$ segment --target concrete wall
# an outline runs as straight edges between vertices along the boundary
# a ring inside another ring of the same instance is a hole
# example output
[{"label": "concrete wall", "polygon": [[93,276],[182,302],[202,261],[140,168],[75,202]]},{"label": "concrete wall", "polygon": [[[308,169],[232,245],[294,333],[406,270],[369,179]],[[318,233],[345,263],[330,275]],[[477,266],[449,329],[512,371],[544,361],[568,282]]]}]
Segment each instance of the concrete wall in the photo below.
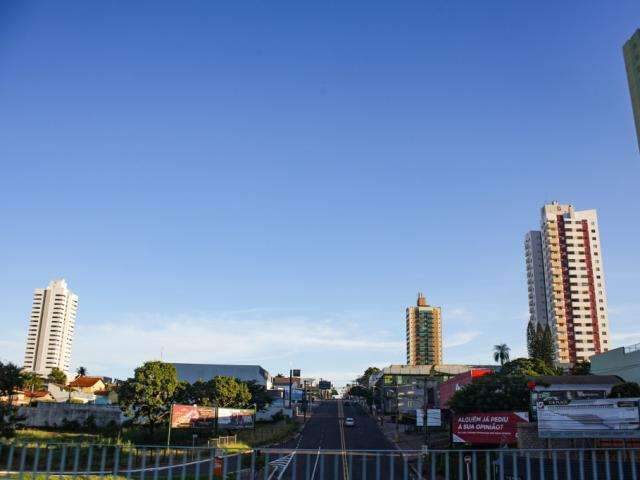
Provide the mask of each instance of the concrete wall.
[{"label": "concrete wall", "polygon": [[119,425],[122,423],[122,413],[119,407],[115,406],[91,405],[85,405],[61,403],[49,403],[44,402],[38,403],[36,407],[21,407],[19,410],[19,415],[26,416],[25,426],[32,427],[57,427],[62,426],[65,418],[67,422],[75,421],[83,425],[89,416],[93,416],[95,423],[98,427],[103,427],[108,425],[112,421]]}]

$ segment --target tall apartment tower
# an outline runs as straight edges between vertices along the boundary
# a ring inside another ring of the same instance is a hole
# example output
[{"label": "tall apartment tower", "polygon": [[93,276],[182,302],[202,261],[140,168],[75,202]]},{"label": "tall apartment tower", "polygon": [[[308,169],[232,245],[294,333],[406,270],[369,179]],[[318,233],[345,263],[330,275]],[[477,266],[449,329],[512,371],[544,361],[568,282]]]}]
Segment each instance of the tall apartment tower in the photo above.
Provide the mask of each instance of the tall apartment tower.
[{"label": "tall apartment tower", "polygon": [[554,202],[543,206],[541,213],[541,231],[530,231],[525,238],[525,249],[528,279],[530,318],[533,323],[549,324],[554,336],[557,362],[561,364],[574,364],[579,361],[588,360],[591,356],[609,350],[609,330],[603,265],[597,215],[595,210],[576,211],[572,205],[564,205]]},{"label": "tall apartment tower", "polygon": [[35,289],[27,339],[24,368],[44,376],[48,375],[53,368],[57,368],[68,374],[70,370],[70,363],[78,300],[77,295],[70,291],[64,278],[51,282],[46,289]]},{"label": "tall apartment tower", "polygon": [[407,352],[407,365],[425,365],[442,364],[442,332],[441,311],[440,307],[430,306],[428,305],[425,297],[419,292],[416,306],[406,308],[406,330]]},{"label": "tall apartment tower", "polygon": [[542,240],[542,236],[540,231],[529,231],[525,237],[525,255],[527,267],[528,292],[529,300],[529,310],[530,314],[529,321],[536,326],[539,324],[544,327],[548,324],[547,308],[546,289],[544,274],[544,264]]},{"label": "tall apartment tower", "polygon": [[623,47],[623,51],[629,87],[632,106],[635,122],[637,136],[640,149],[640,29],[638,29],[631,38],[627,41]]}]

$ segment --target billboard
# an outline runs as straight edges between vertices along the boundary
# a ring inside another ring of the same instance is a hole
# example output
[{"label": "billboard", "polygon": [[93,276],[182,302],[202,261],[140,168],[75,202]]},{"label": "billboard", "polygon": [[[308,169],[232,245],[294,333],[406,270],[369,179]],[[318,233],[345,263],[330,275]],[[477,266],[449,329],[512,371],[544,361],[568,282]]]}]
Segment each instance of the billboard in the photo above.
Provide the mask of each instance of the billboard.
[{"label": "billboard", "polygon": [[254,410],[250,409],[219,408],[218,408],[218,422],[219,428],[223,429],[246,428],[253,428]]},{"label": "billboard", "polygon": [[194,405],[189,405],[173,404],[171,411],[171,428],[214,428],[216,420],[216,409],[218,414],[217,422],[220,429],[253,428],[254,411],[250,409],[218,408],[214,407],[206,407]]},{"label": "billboard", "polygon": [[215,407],[205,407],[193,405],[189,405],[173,404],[171,410],[171,428],[212,428],[215,424]]},{"label": "billboard", "polygon": [[619,399],[565,400],[550,403],[543,401],[537,402],[538,431],[540,438],[552,438],[556,437],[569,438],[640,438],[640,426],[639,409],[640,399],[636,398]]},{"label": "billboard", "polygon": [[329,390],[333,387],[332,386],[330,381],[322,380],[319,383],[319,389],[322,390]]},{"label": "billboard", "polygon": [[513,444],[517,443],[517,424],[523,422],[529,422],[528,412],[491,412],[487,413],[474,413],[454,415],[452,429],[452,442],[457,443],[480,444],[494,444],[498,445],[507,444]]}]

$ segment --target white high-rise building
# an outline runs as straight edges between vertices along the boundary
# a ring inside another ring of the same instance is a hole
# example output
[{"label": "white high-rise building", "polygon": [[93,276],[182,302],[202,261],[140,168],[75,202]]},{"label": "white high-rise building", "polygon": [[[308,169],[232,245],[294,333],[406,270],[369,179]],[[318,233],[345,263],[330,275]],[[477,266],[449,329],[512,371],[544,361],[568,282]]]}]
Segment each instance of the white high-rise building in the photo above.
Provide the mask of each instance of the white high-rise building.
[{"label": "white high-rise building", "polygon": [[70,370],[70,363],[78,300],[77,295],[70,291],[64,278],[51,282],[46,289],[35,289],[27,339],[24,368],[44,376],[48,375],[53,368],[57,368],[68,374]]},{"label": "white high-rise building", "polygon": [[541,231],[533,231],[526,234],[525,241],[529,294],[530,320],[535,324],[549,324],[555,340],[556,360],[563,364],[574,364],[609,349],[609,329],[603,264],[597,216],[596,210],[576,211],[572,205],[564,205],[555,202],[543,206],[541,214]]}]

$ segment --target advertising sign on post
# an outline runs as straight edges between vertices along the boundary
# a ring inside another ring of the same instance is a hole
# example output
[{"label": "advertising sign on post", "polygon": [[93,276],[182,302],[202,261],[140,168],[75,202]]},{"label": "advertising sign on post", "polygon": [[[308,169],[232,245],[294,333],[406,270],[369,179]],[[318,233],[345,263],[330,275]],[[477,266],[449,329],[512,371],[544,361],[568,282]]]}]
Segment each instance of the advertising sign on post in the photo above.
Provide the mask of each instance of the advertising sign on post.
[{"label": "advertising sign on post", "polygon": [[214,426],[215,422],[215,407],[205,407],[193,405],[189,405],[173,404],[171,414],[171,428],[210,428]]},{"label": "advertising sign on post", "polygon": [[218,411],[219,418],[218,419],[219,428],[224,429],[231,429],[252,428],[254,419],[254,411],[250,409],[219,408]]},{"label": "advertising sign on post", "polygon": [[567,400],[553,403],[542,401],[537,402],[538,431],[540,438],[552,438],[556,437],[569,438],[640,438],[640,418],[639,409],[640,399],[636,398],[618,399]]},{"label": "advertising sign on post", "polygon": [[481,444],[513,444],[517,443],[517,424],[523,422],[529,422],[528,412],[490,412],[488,413],[474,413],[455,415],[453,419],[452,434],[452,441],[456,443]]},{"label": "advertising sign on post", "polygon": [[[189,405],[173,404],[171,414],[171,428],[214,428],[216,420],[216,407],[205,407],[193,405]],[[252,428],[254,419],[254,410],[250,409],[218,408],[218,427],[222,429]]]},{"label": "advertising sign on post", "polygon": [[416,426],[419,427],[423,427],[424,425],[424,413],[423,409],[416,409]]}]

